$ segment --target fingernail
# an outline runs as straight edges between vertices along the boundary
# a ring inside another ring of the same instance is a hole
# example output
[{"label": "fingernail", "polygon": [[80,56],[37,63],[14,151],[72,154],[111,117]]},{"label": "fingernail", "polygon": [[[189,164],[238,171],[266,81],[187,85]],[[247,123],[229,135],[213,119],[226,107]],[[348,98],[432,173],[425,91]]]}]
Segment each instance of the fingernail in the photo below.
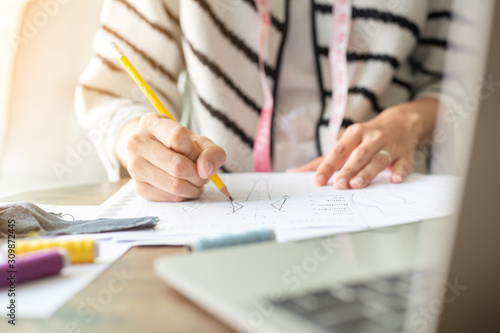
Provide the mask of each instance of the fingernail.
[{"label": "fingernail", "polygon": [[327,181],[326,182],[326,177],[322,174],[318,174],[320,175],[316,175],[315,180],[317,184],[321,186],[325,185]]},{"label": "fingernail", "polygon": [[357,178],[351,179],[350,183],[351,187],[355,188],[359,188],[363,186],[364,182],[364,179],[360,177],[355,177]]},{"label": "fingernail", "polygon": [[337,179],[337,181],[335,183],[336,188],[341,189],[347,189],[348,185],[347,180],[346,178],[339,178],[341,179]]},{"label": "fingernail", "polygon": [[403,181],[403,177],[401,175],[397,174],[393,174],[392,177],[391,181],[394,183],[401,183]]},{"label": "fingernail", "polygon": [[203,164],[203,168],[207,176],[211,176],[214,170],[214,168],[213,164],[208,161],[205,161]]}]

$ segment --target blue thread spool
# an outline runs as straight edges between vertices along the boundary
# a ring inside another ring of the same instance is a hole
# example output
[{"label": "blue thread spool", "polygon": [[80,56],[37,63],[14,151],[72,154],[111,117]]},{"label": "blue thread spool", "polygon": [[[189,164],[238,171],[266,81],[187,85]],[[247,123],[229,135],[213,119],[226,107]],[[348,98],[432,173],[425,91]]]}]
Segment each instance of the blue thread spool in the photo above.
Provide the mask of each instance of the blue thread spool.
[{"label": "blue thread spool", "polygon": [[190,251],[202,251],[212,249],[246,244],[269,241],[275,240],[275,234],[273,230],[267,229],[261,229],[257,230],[253,230],[245,232],[207,238],[202,238],[197,240],[188,246]]}]

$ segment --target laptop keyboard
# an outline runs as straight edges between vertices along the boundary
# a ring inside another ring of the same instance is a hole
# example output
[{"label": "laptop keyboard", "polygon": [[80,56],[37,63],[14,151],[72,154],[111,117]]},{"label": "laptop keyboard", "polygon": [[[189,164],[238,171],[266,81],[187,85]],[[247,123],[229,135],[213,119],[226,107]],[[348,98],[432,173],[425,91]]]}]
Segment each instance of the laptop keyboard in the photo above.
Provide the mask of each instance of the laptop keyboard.
[{"label": "laptop keyboard", "polygon": [[383,333],[402,332],[404,328],[405,316],[411,288],[411,280],[415,271],[402,274],[387,276],[360,283],[347,284],[330,289],[319,290],[296,296],[290,297],[277,301],[272,301],[276,306],[293,314],[299,316],[326,331],[342,333],[360,332],[367,333]]}]

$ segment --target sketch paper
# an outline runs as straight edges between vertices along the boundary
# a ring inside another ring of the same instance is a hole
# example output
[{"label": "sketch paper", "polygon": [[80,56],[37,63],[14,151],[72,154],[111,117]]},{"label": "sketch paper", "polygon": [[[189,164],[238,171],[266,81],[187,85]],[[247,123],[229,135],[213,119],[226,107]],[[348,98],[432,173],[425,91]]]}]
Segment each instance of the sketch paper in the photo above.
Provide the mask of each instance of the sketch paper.
[{"label": "sketch paper", "polygon": [[390,184],[390,172],[382,172],[366,189],[350,190],[336,190],[331,184],[323,187],[316,186],[313,180],[314,173],[259,173],[221,174],[222,178],[234,199],[233,203],[229,202],[216,188],[212,183],[207,184],[204,193],[198,200],[176,203],[149,202],[136,195],[133,182],[127,184],[101,206],[99,217],[124,217],[157,216],[161,219],[156,229],[163,234],[173,235],[202,235],[242,231],[257,228],[271,228],[277,231],[304,228],[339,228],[339,230],[358,230],[417,221],[451,214],[453,198],[456,191],[456,178],[449,176],[411,174],[403,184]]}]

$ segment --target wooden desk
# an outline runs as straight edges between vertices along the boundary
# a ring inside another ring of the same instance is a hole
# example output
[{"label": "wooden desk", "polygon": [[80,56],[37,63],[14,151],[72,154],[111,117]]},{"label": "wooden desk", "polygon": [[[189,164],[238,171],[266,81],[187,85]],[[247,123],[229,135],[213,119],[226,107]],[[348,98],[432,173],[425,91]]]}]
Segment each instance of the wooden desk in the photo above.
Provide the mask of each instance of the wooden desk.
[{"label": "wooden desk", "polygon": [[[185,252],[184,247],[158,246],[156,247],[134,247],[99,276],[89,285],[82,290],[49,319],[45,320],[18,319],[15,328],[9,325],[10,331],[27,333],[32,332],[76,333],[95,332],[137,332],[141,333],[158,332],[187,332],[191,333],[236,332],[212,317],[159,279],[153,271],[153,261],[164,254],[176,254]],[[117,183],[107,183],[45,191],[32,192],[1,199],[9,201],[25,201],[61,205],[99,205],[124,184],[125,180]],[[2,318],[0,327],[5,327],[6,319]],[[121,275],[122,281],[116,278]],[[43,306],[42,299],[39,306]]]}]

